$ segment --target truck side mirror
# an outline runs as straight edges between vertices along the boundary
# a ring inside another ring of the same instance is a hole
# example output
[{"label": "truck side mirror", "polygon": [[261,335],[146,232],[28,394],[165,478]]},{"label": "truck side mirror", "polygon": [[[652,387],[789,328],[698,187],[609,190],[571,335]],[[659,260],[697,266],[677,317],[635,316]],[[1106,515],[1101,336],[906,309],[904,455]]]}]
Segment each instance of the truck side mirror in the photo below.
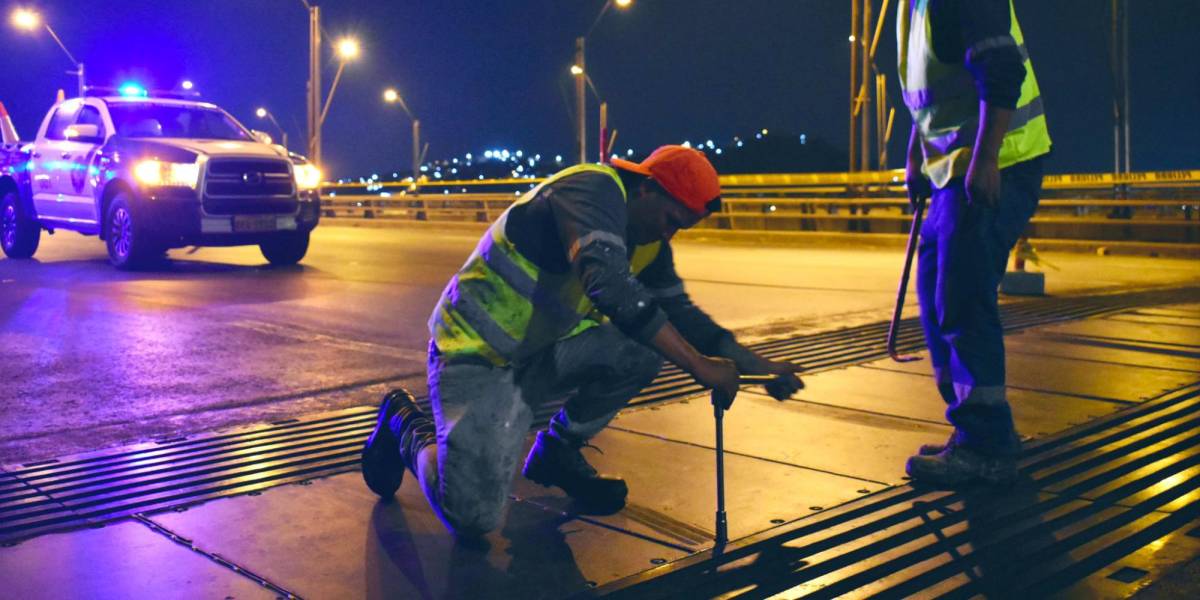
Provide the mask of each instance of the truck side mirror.
[{"label": "truck side mirror", "polygon": [[257,130],[251,130],[252,135],[258,142],[269,145],[273,144],[273,141],[270,135],[265,132]]},{"label": "truck side mirror", "polygon": [[64,133],[67,140],[84,143],[98,143],[103,141],[100,131],[99,125],[93,124],[76,124],[67,127]]}]

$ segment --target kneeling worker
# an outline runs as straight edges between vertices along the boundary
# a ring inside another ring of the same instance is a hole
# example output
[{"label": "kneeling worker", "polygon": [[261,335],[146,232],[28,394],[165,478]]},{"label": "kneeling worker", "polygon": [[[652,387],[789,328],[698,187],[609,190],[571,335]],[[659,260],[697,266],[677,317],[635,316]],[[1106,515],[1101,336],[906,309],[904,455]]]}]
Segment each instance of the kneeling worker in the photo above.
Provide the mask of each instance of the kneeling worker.
[{"label": "kneeling worker", "polygon": [[622,479],[600,476],[579,452],[659,371],[663,357],[676,364],[702,385],[735,397],[739,373],[779,375],[767,388],[772,397],[785,400],[802,387],[796,364],[770,361],[745,348],[690,301],[675,270],[669,241],[678,230],[690,228],[720,206],[718,173],[700,151],[680,146],[663,146],[639,164],[614,159],[614,167],[586,164],[563,170],[523,196],[493,223],[470,257],[446,287],[430,319],[428,382],[433,419],[424,415],[407,392],[398,389],[384,397],[377,426],[362,452],[363,477],[372,491],[387,499],[400,487],[405,468],[414,473],[438,516],[459,536],[479,536],[498,527],[514,473],[536,406],[549,399],[566,396],[565,405],[538,436],[524,464],[524,476],[542,485],[560,487],[586,511],[614,512],[623,507],[628,489]]}]

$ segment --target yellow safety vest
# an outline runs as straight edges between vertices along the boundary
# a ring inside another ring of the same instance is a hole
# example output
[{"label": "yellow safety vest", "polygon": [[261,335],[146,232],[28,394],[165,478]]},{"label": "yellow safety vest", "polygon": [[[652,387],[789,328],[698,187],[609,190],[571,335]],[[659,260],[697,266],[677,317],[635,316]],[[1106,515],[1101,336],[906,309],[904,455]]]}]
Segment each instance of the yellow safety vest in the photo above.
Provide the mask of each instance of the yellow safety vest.
[{"label": "yellow safety vest", "polygon": [[[972,76],[962,63],[944,63],[935,56],[928,8],[929,0],[899,0],[897,18],[899,77],[904,99],[919,130],[925,159],[923,170],[937,188],[944,187],[953,177],[966,175],[979,127],[979,96]],[[1051,146],[1038,85],[1024,43],[1023,35],[1010,0],[1011,40],[1007,37],[985,40],[970,51],[980,51],[1015,42],[1024,60],[1025,75],[1016,109],[1012,116],[999,153],[999,167],[1003,168],[1048,153]]]},{"label": "yellow safety vest", "polygon": [[[441,296],[429,322],[432,339],[445,358],[480,357],[497,366],[519,363],[563,338],[577,334],[605,320],[586,296],[576,273],[572,270],[562,273],[547,273],[520,253],[505,233],[507,218],[512,209],[534,199],[546,187],[566,177],[586,172],[598,172],[611,176],[621,189],[622,199],[627,201],[626,191],[617,174],[610,166],[584,164],[563,170],[526,193],[492,224],[464,265],[450,281]],[[660,252],[661,241],[636,247],[631,259],[631,272],[636,275],[646,268]]]}]

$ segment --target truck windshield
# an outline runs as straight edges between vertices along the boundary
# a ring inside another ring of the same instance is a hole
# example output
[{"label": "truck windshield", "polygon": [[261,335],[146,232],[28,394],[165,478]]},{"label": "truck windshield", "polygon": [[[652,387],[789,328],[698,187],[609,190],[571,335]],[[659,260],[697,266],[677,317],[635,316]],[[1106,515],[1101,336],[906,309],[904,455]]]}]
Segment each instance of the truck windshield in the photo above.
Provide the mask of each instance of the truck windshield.
[{"label": "truck windshield", "polygon": [[253,141],[252,137],[228,115],[218,110],[189,106],[138,103],[134,104],[123,104],[111,103],[109,109],[117,134],[124,137],[137,138],[180,138]]}]

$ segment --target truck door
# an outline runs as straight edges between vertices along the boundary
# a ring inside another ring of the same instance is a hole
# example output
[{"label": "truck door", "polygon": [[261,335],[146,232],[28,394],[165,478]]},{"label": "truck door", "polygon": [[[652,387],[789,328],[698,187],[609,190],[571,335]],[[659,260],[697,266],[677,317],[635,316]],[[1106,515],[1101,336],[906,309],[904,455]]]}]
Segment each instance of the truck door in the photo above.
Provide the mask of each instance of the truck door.
[{"label": "truck door", "polygon": [[73,123],[81,105],[78,101],[62,102],[49,118],[42,134],[38,137],[34,144],[32,156],[33,162],[31,177],[32,192],[35,208],[40,218],[63,221],[70,220],[72,210],[64,191],[62,180],[69,163],[64,157],[70,156],[65,130]]},{"label": "truck door", "polygon": [[60,156],[64,163],[65,168],[62,172],[59,189],[66,199],[64,204],[69,204],[70,218],[82,221],[99,222],[95,193],[99,178],[97,153],[107,136],[106,126],[98,108],[86,103],[79,110],[73,125],[67,128]]}]

